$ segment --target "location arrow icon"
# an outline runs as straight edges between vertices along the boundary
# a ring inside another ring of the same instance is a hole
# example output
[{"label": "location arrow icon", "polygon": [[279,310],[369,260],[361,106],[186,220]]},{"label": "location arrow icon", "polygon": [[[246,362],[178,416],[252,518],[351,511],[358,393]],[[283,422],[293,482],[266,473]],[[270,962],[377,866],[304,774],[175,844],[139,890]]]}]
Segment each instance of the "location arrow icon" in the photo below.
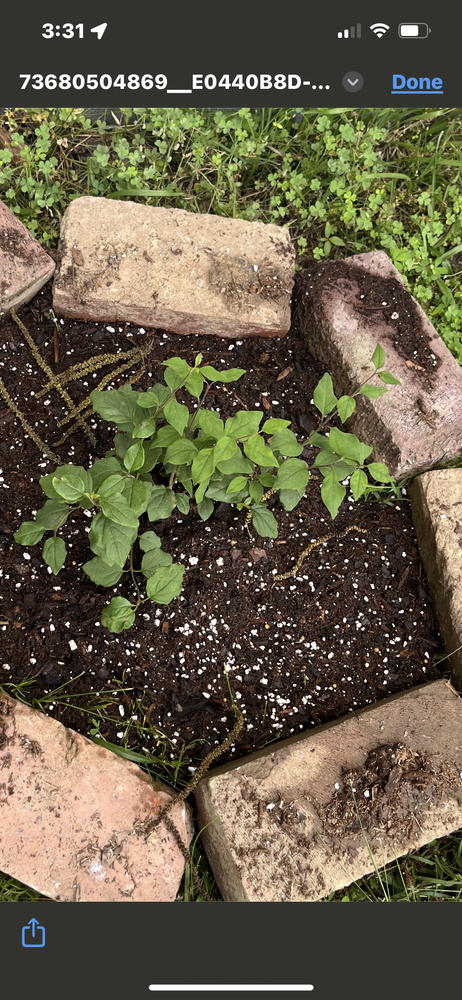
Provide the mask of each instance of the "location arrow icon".
[{"label": "location arrow icon", "polygon": [[102,38],[107,27],[107,23],[101,23],[91,29],[91,32],[96,34],[99,41]]}]

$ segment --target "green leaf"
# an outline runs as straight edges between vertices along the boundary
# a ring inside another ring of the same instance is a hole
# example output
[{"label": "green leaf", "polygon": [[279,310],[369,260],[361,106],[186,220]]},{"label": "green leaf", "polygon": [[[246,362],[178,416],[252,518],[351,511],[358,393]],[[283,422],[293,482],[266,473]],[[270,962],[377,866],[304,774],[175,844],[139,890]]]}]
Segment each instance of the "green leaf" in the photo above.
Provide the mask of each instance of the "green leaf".
[{"label": "green leaf", "polygon": [[350,481],[350,487],[354,500],[357,501],[364,493],[367,487],[368,483],[367,475],[365,473],[362,469],[356,469],[352,475]]},{"label": "green leaf", "polygon": [[56,530],[64,524],[70,512],[70,508],[67,503],[49,499],[45,503],[42,508],[38,510],[36,517],[36,522],[48,530]]},{"label": "green leaf", "polygon": [[325,373],[315,388],[313,394],[313,400],[316,407],[321,413],[323,417],[329,414],[335,407],[337,403],[337,399],[334,392],[332,378],[328,373]]},{"label": "green leaf", "polygon": [[94,554],[102,558],[107,564],[123,567],[130,552],[131,547],[137,536],[137,528],[132,528],[114,522],[106,518],[101,511],[93,518],[89,534],[89,543]]},{"label": "green leaf", "polygon": [[197,504],[197,511],[201,519],[205,521],[211,516],[214,510],[214,502],[210,499],[206,498]]},{"label": "green leaf", "polygon": [[201,503],[204,499],[207,488],[209,484],[209,480],[207,479],[200,483],[195,492],[195,497],[196,503]]},{"label": "green leaf", "polygon": [[368,385],[364,385],[359,389],[359,393],[364,396],[371,399],[375,399],[380,397],[385,394],[388,390],[384,387]]},{"label": "green leaf", "polygon": [[114,585],[118,582],[122,575],[123,570],[120,566],[108,565],[101,557],[95,557],[85,563],[82,568],[86,575],[97,585],[105,587],[110,587]]},{"label": "green leaf", "polygon": [[254,472],[254,465],[246,458],[242,454],[238,448],[236,453],[232,458],[222,461],[217,461],[216,465],[219,471],[225,475],[235,475],[239,474],[250,475]]},{"label": "green leaf", "polygon": [[146,552],[142,560],[141,569],[146,578],[150,577],[158,567],[162,567],[169,566],[172,562],[172,558],[170,554],[165,552],[160,548],[153,548]]},{"label": "green leaf", "polygon": [[161,540],[159,536],[153,531],[147,531],[139,536],[139,543],[140,547],[143,552],[147,552],[161,547]]},{"label": "green leaf", "polygon": [[19,544],[24,546],[35,545],[41,540],[46,530],[46,527],[33,521],[24,521],[19,528],[13,535],[15,541]]},{"label": "green leaf", "polygon": [[266,472],[258,474],[258,482],[267,489],[269,488],[273,488],[275,480],[275,476],[271,473]]},{"label": "green leaf", "polygon": [[274,484],[276,489],[304,491],[308,482],[310,475],[306,462],[296,458],[287,458],[279,468]]},{"label": "green leaf", "polygon": [[129,507],[137,517],[141,516],[146,510],[151,496],[151,482],[130,478],[126,478],[122,496],[124,497]]},{"label": "green leaf", "polygon": [[185,567],[177,564],[173,564],[169,566],[156,569],[152,576],[147,581],[146,588],[147,596],[152,600],[159,604],[168,604],[181,593],[182,586]]},{"label": "green leaf", "polygon": [[198,454],[196,445],[191,440],[184,438],[180,438],[168,447],[164,457],[164,463],[175,465],[189,465]]},{"label": "green leaf", "polygon": [[265,442],[263,438],[258,434],[254,434],[245,440],[243,445],[246,456],[252,461],[261,466],[265,466],[273,467],[278,465],[277,460],[269,446]]},{"label": "green leaf", "polygon": [[257,411],[250,411],[240,410],[232,417],[227,419],[225,425],[225,434],[230,437],[236,440],[241,440],[257,433],[262,419],[263,414]]},{"label": "green leaf", "polygon": [[108,497],[115,496],[123,491],[125,483],[127,480],[127,476],[120,473],[114,473],[107,477],[101,484],[98,492],[99,496],[104,498]]},{"label": "green leaf", "polygon": [[198,483],[211,477],[215,467],[215,453],[213,448],[208,448],[206,449],[202,449],[196,456],[192,464],[192,468],[191,470],[193,483]]},{"label": "green leaf", "polygon": [[143,465],[139,471],[143,473],[147,473],[151,471],[157,463],[162,453],[162,448],[151,441],[145,441],[144,445],[145,459]]},{"label": "green leaf", "polygon": [[225,383],[230,383],[236,381],[245,374],[245,370],[237,368],[226,370],[220,372],[214,366],[206,365],[201,368],[202,374],[210,381],[214,382],[215,381]]},{"label": "green leaf", "polygon": [[[126,453],[132,442],[132,437],[130,433],[120,432],[119,430],[114,437],[114,450],[117,458],[123,460]],[[106,461],[106,459],[98,460],[99,461]]]},{"label": "green leaf", "polygon": [[63,473],[59,475],[59,470],[56,470],[52,483],[55,490],[63,499],[71,503],[79,501],[85,493],[89,493],[93,490],[92,477],[83,467],[76,466],[70,467]]},{"label": "green leaf", "polygon": [[164,416],[168,423],[175,428],[180,435],[182,435],[188,423],[190,415],[187,407],[177,402],[173,397],[165,405],[163,409]]},{"label": "green leaf", "polygon": [[147,510],[148,520],[153,521],[160,520],[168,518],[172,512],[175,506],[175,496],[173,491],[167,487],[163,486],[154,486],[152,490],[151,497]]},{"label": "green leaf", "polygon": [[113,633],[118,634],[131,627],[135,619],[135,612],[133,607],[129,601],[122,597],[113,597],[110,602],[103,610],[101,616],[101,621],[103,626]]},{"label": "green leaf", "polygon": [[125,498],[120,493],[115,496],[100,497],[100,504],[102,512],[106,518],[115,523],[120,525],[134,528],[138,528],[138,518],[134,512],[129,506]]},{"label": "green leaf", "polygon": [[146,439],[151,437],[155,433],[156,427],[156,421],[151,417],[147,417],[135,426],[132,433],[132,437],[139,439]]},{"label": "green leaf", "polygon": [[334,454],[330,449],[326,448],[320,451],[316,456],[314,460],[314,466],[322,469],[332,465],[336,463],[339,459],[338,455]]},{"label": "green leaf", "polygon": [[303,450],[303,445],[298,442],[294,433],[286,428],[276,433],[271,440],[271,448],[276,452],[284,456],[297,456],[301,454]]},{"label": "green leaf", "polygon": [[40,478],[39,482],[43,492],[47,497],[51,499],[60,501],[61,498],[54,488],[52,483],[55,473],[47,474]]},{"label": "green leaf", "polygon": [[[96,460],[90,468],[89,472],[91,476],[92,484],[92,491],[97,492],[102,483],[111,475],[123,473],[123,469],[117,458],[113,456],[109,456],[105,458]],[[125,435],[117,435],[114,437],[125,437]],[[130,440],[127,434],[127,441]]]},{"label": "green leaf", "polygon": [[345,394],[344,396],[340,397],[337,404],[337,409],[341,422],[343,423],[351,416],[354,411],[356,407],[356,403],[354,398]]},{"label": "green leaf", "polygon": [[307,440],[307,445],[314,446],[318,447],[322,449],[327,447],[328,443],[328,436],[320,434],[317,432],[311,432]]},{"label": "green leaf", "polygon": [[340,484],[332,473],[328,472],[321,486],[321,497],[333,520],[336,516],[339,508],[345,496],[346,492],[345,487]]},{"label": "green leaf", "polygon": [[162,363],[166,368],[170,369],[183,379],[186,377],[191,370],[191,366],[181,357],[176,356],[169,359]]},{"label": "green leaf", "polygon": [[199,371],[192,371],[185,383],[185,388],[190,394],[196,398],[200,398],[204,385],[204,380],[202,376]]},{"label": "green leaf", "polygon": [[305,494],[305,490],[280,490],[279,497],[281,504],[286,511],[291,511],[296,507]]},{"label": "green leaf", "polygon": [[257,504],[250,508],[253,526],[257,533],[262,537],[277,538],[278,532],[278,527],[277,522],[273,514],[268,510],[266,506]]},{"label": "green leaf", "polygon": [[170,396],[170,392],[168,388],[160,383],[145,392],[136,394],[137,405],[143,409],[150,408],[157,409],[162,406]]},{"label": "green leaf", "polygon": [[199,410],[193,424],[199,427],[209,436],[218,441],[224,434],[224,424],[218,414],[212,411],[206,410]]},{"label": "green leaf", "polygon": [[372,452],[372,448],[359,441],[359,439],[353,434],[344,432],[335,427],[330,429],[328,441],[331,450],[341,457],[363,464],[365,460]]},{"label": "green leaf", "polygon": [[392,385],[401,385],[401,382],[396,378],[388,371],[382,371],[378,373],[379,378],[385,383]]},{"label": "green leaf", "polygon": [[157,431],[155,436],[152,440],[152,445],[156,447],[167,447],[180,439],[178,432],[170,425],[163,426]]},{"label": "green leaf", "polygon": [[248,478],[244,476],[235,476],[230,482],[227,487],[226,493],[237,493],[245,489],[248,483]]},{"label": "green leaf", "polygon": [[234,440],[228,436],[224,436],[218,440],[215,446],[215,462],[216,464],[231,460],[236,456],[242,456],[238,446]]},{"label": "green leaf", "polygon": [[54,575],[57,575],[64,565],[66,558],[66,547],[64,542],[61,538],[52,536],[46,540],[43,547],[43,558],[46,564],[51,568]]},{"label": "green leaf", "polygon": [[[185,384],[185,378],[176,373],[173,369],[168,369],[164,374],[164,379],[172,394]],[[189,365],[188,368],[189,371]]]},{"label": "green leaf", "polygon": [[377,344],[372,356],[371,360],[374,365],[375,369],[382,368],[385,362],[385,353],[383,349],[380,344]]},{"label": "green leaf", "polygon": [[254,480],[250,482],[248,490],[249,495],[251,499],[255,504],[259,503],[263,495],[264,489],[262,485],[259,481]]},{"label": "green leaf", "polygon": [[137,404],[137,393],[127,384],[116,390],[94,390],[90,395],[94,411],[110,423],[115,423],[122,431],[131,432],[136,425],[140,423],[144,416]]},{"label": "green leaf", "polygon": [[291,421],[278,418],[271,418],[266,420],[261,428],[261,432],[264,432],[272,435],[289,427],[291,422]]},{"label": "green leaf", "polygon": [[374,480],[381,482],[391,482],[393,477],[390,474],[386,466],[382,463],[375,462],[371,462],[365,467]]},{"label": "green leaf", "polygon": [[134,472],[138,470],[143,466],[145,459],[145,455],[144,448],[140,441],[137,441],[136,443],[129,447],[123,459],[125,468],[130,472]]},{"label": "green leaf", "polygon": [[186,494],[182,493],[175,494],[177,507],[180,512],[186,515],[189,514],[190,506],[190,499]]}]

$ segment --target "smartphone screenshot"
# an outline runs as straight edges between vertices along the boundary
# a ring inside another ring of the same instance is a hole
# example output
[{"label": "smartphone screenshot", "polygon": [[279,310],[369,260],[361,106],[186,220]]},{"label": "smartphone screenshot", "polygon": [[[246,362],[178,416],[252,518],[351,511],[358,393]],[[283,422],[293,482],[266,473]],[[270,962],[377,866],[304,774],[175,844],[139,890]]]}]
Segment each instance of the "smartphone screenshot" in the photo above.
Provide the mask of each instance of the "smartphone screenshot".
[{"label": "smartphone screenshot", "polygon": [[1,17],[0,116],[0,914],[4,994],[15,999],[146,998],[153,994],[304,993],[321,997],[455,997],[458,916],[462,895],[462,102],[459,10],[446,4],[210,3],[152,5],[38,3],[30,11],[8,6]]}]

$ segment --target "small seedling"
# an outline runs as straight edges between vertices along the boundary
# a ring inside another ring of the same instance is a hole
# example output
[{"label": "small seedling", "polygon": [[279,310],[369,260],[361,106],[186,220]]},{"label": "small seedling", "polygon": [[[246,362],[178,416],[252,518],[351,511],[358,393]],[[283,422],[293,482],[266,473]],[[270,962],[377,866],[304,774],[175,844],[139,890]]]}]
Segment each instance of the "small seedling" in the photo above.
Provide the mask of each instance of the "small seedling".
[{"label": "small seedling", "polygon": [[[32,521],[25,521],[13,537],[20,545],[35,545],[46,535],[42,557],[53,573],[58,574],[66,560],[66,544],[57,533],[73,512],[90,511],[92,516],[88,538],[92,556],[82,567],[94,584],[107,588],[115,587],[125,572],[131,576],[135,598],[113,597],[101,614],[102,624],[115,634],[132,626],[138,608],[148,601],[167,605],[181,592],[185,567],[174,563],[170,554],[162,550],[160,537],[146,524],[169,518],[176,507],[186,517],[193,506],[202,521],[213,515],[215,502],[234,504],[259,535],[275,539],[278,534],[278,522],[266,502],[275,493],[286,512],[295,508],[303,497],[311,474],[308,462],[300,457],[306,445],[319,450],[311,467],[321,480],[321,498],[334,519],[349,487],[355,501],[365,494],[371,483],[389,483],[392,479],[385,464],[367,461],[373,450],[352,434],[328,425],[338,416],[342,425],[355,411],[357,395],[376,399],[399,381],[383,368],[386,358],[379,344],[372,357],[373,372],[352,396],[336,397],[330,375],[325,373],[314,391],[314,403],[323,418],[317,429],[302,443],[290,429],[290,420],[264,418],[260,411],[239,410],[224,422],[218,412],[203,407],[212,384],[235,382],[246,373],[240,368],[218,371],[210,365],[202,365],[202,354],[197,354],[193,367],[178,356],[165,361],[164,383],[138,393],[128,384],[116,390],[94,391],[91,396],[94,411],[117,428],[113,449],[87,469],[70,464],[62,465],[39,480],[47,500]],[[181,389],[198,401],[193,411],[176,398]],[[377,375],[382,385],[368,384]]]}]

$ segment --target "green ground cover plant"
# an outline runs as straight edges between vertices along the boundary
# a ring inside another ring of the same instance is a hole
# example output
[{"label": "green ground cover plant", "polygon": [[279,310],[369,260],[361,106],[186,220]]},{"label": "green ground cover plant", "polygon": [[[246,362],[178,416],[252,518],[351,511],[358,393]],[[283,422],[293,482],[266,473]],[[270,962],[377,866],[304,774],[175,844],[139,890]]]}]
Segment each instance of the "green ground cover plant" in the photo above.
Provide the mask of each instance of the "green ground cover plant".
[{"label": "green ground cover plant", "polygon": [[0,124],[11,138],[8,145],[0,141],[0,196],[33,232],[51,249],[57,245],[60,219],[70,199],[84,194],[120,198],[289,226],[299,252],[299,260],[346,256],[374,249],[385,249],[455,356],[462,361],[462,339],[460,328],[462,253],[462,210],[461,169],[462,117],[458,109],[278,109],[223,111],[188,109],[121,109],[95,121],[79,109],[25,109],[13,109],[0,115]]},{"label": "green ground cover plant", "polygon": [[[321,499],[334,519],[349,487],[355,502],[372,486],[393,481],[385,464],[368,460],[373,450],[354,435],[329,424],[337,416],[343,425],[356,409],[356,395],[376,399],[400,382],[385,368],[385,352],[378,344],[371,359],[372,371],[353,395],[335,396],[331,375],[325,373],[314,390],[313,401],[323,421],[302,443],[290,429],[290,420],[264,419],[261,411],[240,410],[224,422],[217,412],[203,407],[210,388],[215,382],[228,383],[238,381],[246,372],[237,368],[220,371],[203,363],[199,353],[192,366],[179,356],[165,361],[165,384],[157,383],[144,392],[136,392],[129,383],[115,390],[96,390],[90,395],[95,413],[117,427],[113,449],[87,469],[67,463],[39,479],[47,499],[32,521],[24,521],[13,537],[19,545],[34,545],[47,535],[42,551],[44,561],[56,576],[66,562],[66,542],[57,534],[70,515],[82,509],[93,514],[88,536],[92,557],[82,568],[95,584],[107,588],[115,586],[126,572],[130,574],[136,597],[114,596],[102,611],[101,622],[110,632],[119,633],[133,625],[138,608],[148,601],[164,605],[177,598],[182,588],[184,568],[162,549],[160,537],[139,522],[144,514],[150,523],[168,518],[176,508],[188,516],[192,501],[201,520],[207,520],[213,513],[216,502],[234,504],[259,536],[276,539],[279,524],[266,502],[276,493],[283,510],[292,511],[303,498],[311,472],[307,461],[299,457],[308,445],[318,450],[312,466],[321,479]],[[182,390],[198,401],[192,412],[175,397]],[[140,570],[134,567],[137,554],[141,562]],[[141,574],[145,581],[141,589],[138,579]],[[381,384],[370,384],[375,375]]]}]

